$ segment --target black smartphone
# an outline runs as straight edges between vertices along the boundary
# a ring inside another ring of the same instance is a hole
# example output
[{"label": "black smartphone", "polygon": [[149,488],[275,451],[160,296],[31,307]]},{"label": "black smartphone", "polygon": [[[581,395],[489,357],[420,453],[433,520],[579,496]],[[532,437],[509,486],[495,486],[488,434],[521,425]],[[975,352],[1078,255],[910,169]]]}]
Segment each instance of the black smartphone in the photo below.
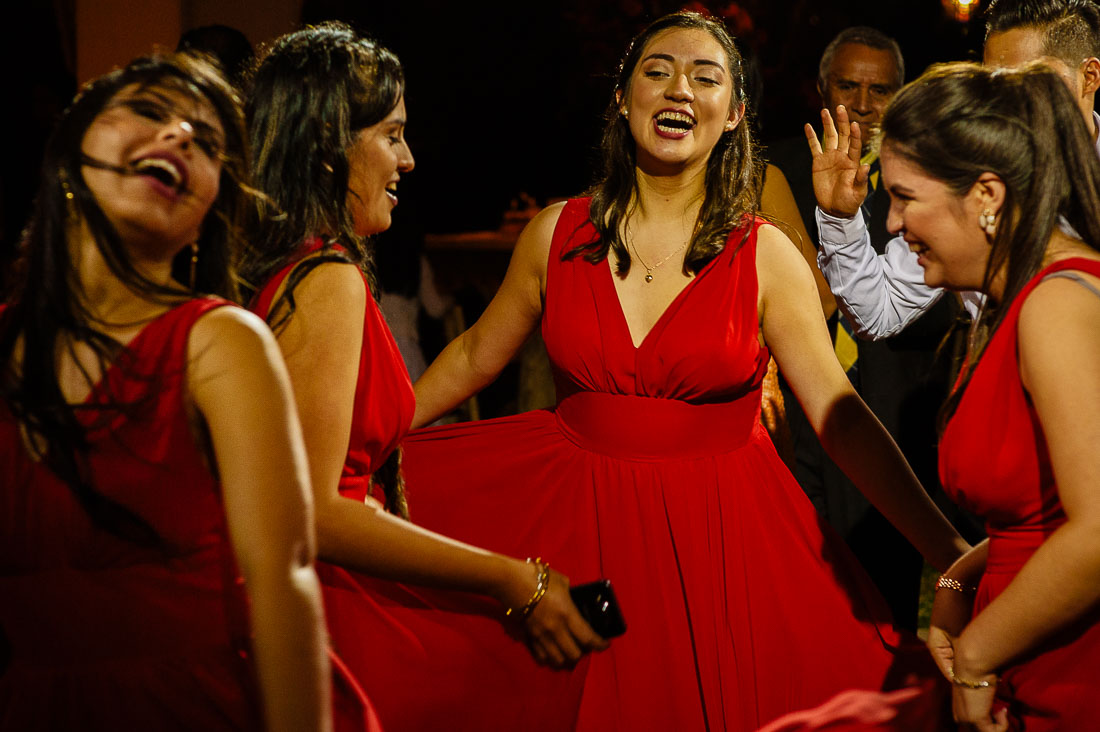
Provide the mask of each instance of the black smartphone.
[{"label": "black smartphone", "polygon": [[606,578],[597,581],[571,587],[570,592],[573,601],[580,613],[597,634],[605,638],[612,638],[625,634],[626,626],[610,581]]}]

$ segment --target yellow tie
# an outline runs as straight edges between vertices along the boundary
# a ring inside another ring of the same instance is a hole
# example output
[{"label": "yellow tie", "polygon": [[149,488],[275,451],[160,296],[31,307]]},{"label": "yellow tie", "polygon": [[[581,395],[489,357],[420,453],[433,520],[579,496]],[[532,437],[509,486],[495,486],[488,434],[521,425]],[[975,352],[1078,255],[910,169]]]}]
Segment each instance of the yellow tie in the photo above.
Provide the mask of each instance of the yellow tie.
[{"label": "yellow tie", "polygon": [[[871,165],[878,159],[878,152],[877,148],[874,148],[862,157],[861,156],[860,163],[862,165]],[[870,186],[872,190],[877,190],[880,170],[874,170],[871,174],[869,180]]]}]

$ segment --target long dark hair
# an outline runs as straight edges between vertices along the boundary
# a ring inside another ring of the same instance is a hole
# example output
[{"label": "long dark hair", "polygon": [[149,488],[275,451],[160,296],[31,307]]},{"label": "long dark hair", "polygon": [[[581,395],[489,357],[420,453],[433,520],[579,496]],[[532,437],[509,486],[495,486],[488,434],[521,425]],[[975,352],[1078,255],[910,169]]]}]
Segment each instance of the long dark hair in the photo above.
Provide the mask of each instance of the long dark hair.
[{"label": "long dark hair", "polygon": [[1040,271],[1050,238],[1061,217],[1094,249],[1100,241],[1100,161],[1078,108],[1061,78],[1047,67],[1035,64],[1021,70],[991,70],[968,62],[936,66],[897,93],[884,115],[882,125],[884,148],[896,152],[951,189],[957,196],[964,196],[983,173],[992,172],[1004,182],[1006,190],[984,277],[983,291],[989,292],[994,277],[1004,276],[1004,292],[998,303],[986,301],[975,324],[962,377],[945,405],[941,427],[952,414],[984,350],[1020,290]]},{"label": "long dark hair", "polygon": [[[63,114],[47,144],[42,166],[41,183],[23,238],[14,291],[0,327],[0,360],[3,370],[0,394],[50,469],[67,484],[96,524],[122,537],[150,545],[157,540],[149,526],[132,512],[102,496],[93,486],[85,464],[88,445],[85,429],[75,414],[81,407],[68,404],[59,385],[57,348],[66,338],[91,347],[103,373],[122,351],[121,344],[102,330],[104,324],[90,311],[77,275],[67,236],[72,220],[83,220],[111,272],[131,290],[155,302],[169,304],[191,294],[182,285],[153,283],[136,269],[121,238],[84,181],[83,166],[105,167],[105,162],[90,159],[82,153],[82,141],[91,123],[121,91],[129,87],[176,92],[212,108],[226,133],[218,195],[202,223],[193,290],[237,300],[236,265],[241,247],[240,224],[246,205],[246,190],[240,184],[247,174],[245,135],[240,103],[224,78],[206,61],[181,55],[158,55],[141,58],[86,85]],[[113,403],[106,408],[121,410],[133,405]]]},{"label": "long dark hair", "polygon": [[[330,22],[284,35],[273,44],[256,69],[246,109],[254,158],[253,181],[269,198],[258,207],[252,256],[244,265],[244,278],[257,292],[273,275],[298,258],[305,239],[321,236],[326,237],[321,255],[305,259],[293,269],[280,296],[272,304],[266,318],[276,331],[295,313],[294,291],[307,274],[322,263],[333,261],[352,262],[367,274],[372,296],[378,296],[368,240],[355,234],[351,212],[346,204],[350,169],[348,153],[358,131],[384,121],[403,96],[404,78],[401,64],[392,52],[341,23]],[[388,510],[407,517],[397,450],[373,477],[384,490]]]},{"label": "long dark hair", "polygon": [[[683,274],[697,272],[724,249],[730,232],[758,207],[760,168],[749,124],[743,120],[733,131],[724,131],[708,159],[705,176],[705,195],[684,260]],[[621,277],[629,272],[631,257],[620,235],[621,228],[637,190],[635,142],[626,119],[621,115],[619,103],[614,94],[605,114],[605,127],[601,144],[601,174],[590,192],[589,217],[597,232],[595,239],[565,253],[567,258],[583,254],[585,259],[594,263],[602,261],[614,250],[618,262],[617,271]],[[653,22],[632,41],[621,64],[614,92],[629,95],[631,77],[648,43],[661,32],[672,29],[702,30],[710,34],[725,51],[732,81],[731,111],[746,101],[742,59],[731,36],[720,21],[694,12],[678,12],[663,17]]]}]

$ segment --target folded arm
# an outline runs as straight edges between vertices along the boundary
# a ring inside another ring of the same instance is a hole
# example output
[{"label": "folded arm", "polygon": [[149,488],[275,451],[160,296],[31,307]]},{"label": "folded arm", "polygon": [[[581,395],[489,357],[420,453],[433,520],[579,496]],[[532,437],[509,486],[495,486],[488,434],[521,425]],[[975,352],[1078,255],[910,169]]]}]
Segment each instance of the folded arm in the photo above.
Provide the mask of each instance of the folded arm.
[{"label": "folded arm", "polygon": [[[1018,326],[1020,375],[1041,424],[1066,522],[1049,536],[1000,595],[972,620],[956,643],[956,673],[969,679],[994,673],[1095,608],[1100,601],[1100,456],[1095,447],[1100,437],[1100,329],[1100,299],[1079,284],[1063,279],[1051,279],[1039,285],[1030,295],[1021,312]],[[1094,285],[1100,286],[1100,278],[1091,278]]]}]

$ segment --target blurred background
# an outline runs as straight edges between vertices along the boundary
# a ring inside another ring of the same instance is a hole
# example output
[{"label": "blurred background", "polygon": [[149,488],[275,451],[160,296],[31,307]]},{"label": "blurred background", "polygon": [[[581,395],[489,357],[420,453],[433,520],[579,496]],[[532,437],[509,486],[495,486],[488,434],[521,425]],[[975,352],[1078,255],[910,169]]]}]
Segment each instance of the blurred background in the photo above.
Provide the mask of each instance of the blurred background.
[{"label": "blurred background", "polygon": [[5,261],[21,229],[36,181],[41,147],[53,119],[81,83],[157,46],[174,48],[182,32],[213,23],[239,28],[256,47],[304,23],[341,18],[393,48],[403,61],[408,79],[409,140],[418,165],[401,184],[401,203],[394,216],[430,233],[494,229],[524,193],[537,203],[582,192],[591,181],[593,154],[611,87],[611,76],[629,39],[652,18],[684,7],[705,10],[724,19],[760,67],[758,131],[763,140],[799,135],[802,123],[817,119],[816,69],[821,51],[835,33],[848,25],[871,25],[898,39],[905,56],[909,80],[932,62],[974,57],[982,38],[979,0],[747,0],[713,3],[651,0],[482,1],[422,0],[34,0],[5,8],[8,141],[0,187]]}]

